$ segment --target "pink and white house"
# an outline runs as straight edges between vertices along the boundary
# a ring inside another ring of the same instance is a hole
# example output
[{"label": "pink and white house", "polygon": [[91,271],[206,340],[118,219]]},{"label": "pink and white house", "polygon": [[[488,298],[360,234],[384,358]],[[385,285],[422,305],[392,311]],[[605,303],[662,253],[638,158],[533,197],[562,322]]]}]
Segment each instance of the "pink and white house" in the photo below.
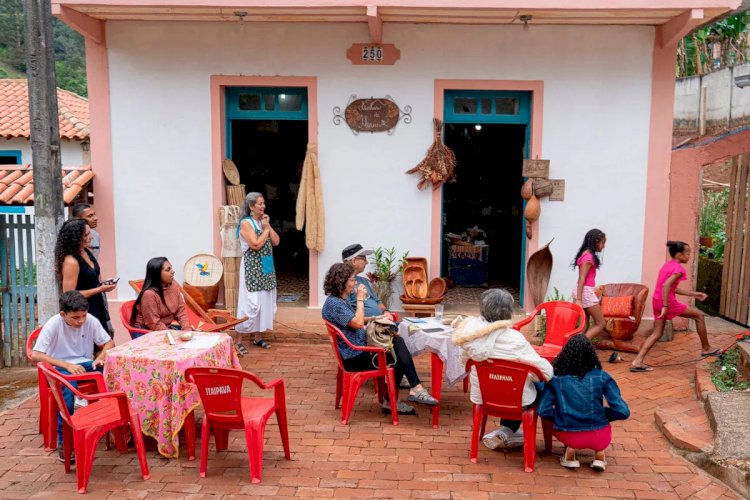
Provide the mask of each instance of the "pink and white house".
[{"label": "pink and white house", "polygon": [[[692,28],[738,6],[737,0],[276,0],[53,0],[53,13],[86,36],[95,192],[103,245],[102,262],[105,276],[140,277],[149,257],[166,254],[177,266],[200,250],[220,251],[217,208],[225,203],[222,158],[232,157],[248,189],[265,193],[271,217],[284,232],[277,262],[278,271],[300,271],[309,283],[309,306],[321,306],[323,275],[348,243],[392,247],[429,258],[431,276],[449,274],[444,234],[478,225],[487,232],[489,281],[524,289],[523,263],[532,252],[552,239],[555,262],[550,285],[568,294],[577,278],[568,265],[588,228],[599,227],[609,235],[600,282],[642,282],[652,287],[664,258],[669,216],[669,182],[676,45]],[[326,242],[322,252],[308,252],[291,227],[300,166],[308,142],[317,144],[326,216]],[[565,180],[564,201],[542,201],[542,214],[529,241],[524,234],[521,163],[523,157],[550,160],[549,178]],[[433,139],[432,117],[445,121],[444,140],[458,156],[457,182],[436,190],[416,190],[417,177],[403,173],[421,161]],[[354,133],[340,115],[353,99],[390,96],[404,115],[391,133]],[[133,292],[121,286],[120,298],[129,299]]]}]

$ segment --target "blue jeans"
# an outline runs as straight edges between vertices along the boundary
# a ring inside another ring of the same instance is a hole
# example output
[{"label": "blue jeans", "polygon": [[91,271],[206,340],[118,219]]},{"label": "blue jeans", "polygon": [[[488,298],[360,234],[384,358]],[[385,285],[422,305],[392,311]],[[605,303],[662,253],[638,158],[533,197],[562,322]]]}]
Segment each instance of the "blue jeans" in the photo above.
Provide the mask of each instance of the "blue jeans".
[{"label": "blue jeans", "polygon": [[[64,401],[70,415],[74,414],[74,394],[67,387],[63,386],[62,393]],[[93,361],[87,361],[82,363],[77,364],[81,366],[88,372],[98,371],[102,373],[103,367],[92,368]],[[58,415],[58,442],[61,447],[63,440],[63,420],[61,415]],[[54,368],[63,375],[68,375],[71,373],[67,370],[59,367]],[[74,388],[78,387],[77,381],[69,381]]]}]

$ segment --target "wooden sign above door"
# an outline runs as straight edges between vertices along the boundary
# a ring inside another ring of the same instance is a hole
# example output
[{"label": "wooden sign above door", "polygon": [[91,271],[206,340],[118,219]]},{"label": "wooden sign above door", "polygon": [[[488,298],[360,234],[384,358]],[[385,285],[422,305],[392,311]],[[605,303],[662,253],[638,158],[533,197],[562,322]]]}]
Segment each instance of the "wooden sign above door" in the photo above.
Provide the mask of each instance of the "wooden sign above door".
[{"label": "wooden sign above door", "polygon": [[346,57],[355,65],[373,65],[377,66],[388,65],[394,65],[396,61],[400,59],[400,50],[393,44],[356,43],[346,51]]}]

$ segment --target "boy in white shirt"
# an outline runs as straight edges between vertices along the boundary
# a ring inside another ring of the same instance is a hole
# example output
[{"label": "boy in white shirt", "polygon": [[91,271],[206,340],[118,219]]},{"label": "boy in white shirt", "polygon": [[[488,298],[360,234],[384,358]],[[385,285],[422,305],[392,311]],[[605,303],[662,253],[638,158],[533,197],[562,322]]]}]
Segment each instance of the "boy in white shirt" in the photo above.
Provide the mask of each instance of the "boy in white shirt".
[{"label": "boy in white shirt", "polygon": [[[60,298],[60,314],[52,317],[45,323],[33,348],[32,362],[46,362],[54,366],[61,374],[80,374],[97,370],[101,371],[107,351],[114,346],[114,342],[103,328],[98,320],[87,312],[89,307],[87,299],[78,291],[67,291]],[[74,413],[74,394],[69,390],[63,387],[63,396],[70,415]],[[62,446],[62,417],[58,416],[58,449],[61,460],[63,455]],[[94,343],[102,347],[95,360],[93,357]],[[71,380],[71,385],[77,388],[77,383]]]}]

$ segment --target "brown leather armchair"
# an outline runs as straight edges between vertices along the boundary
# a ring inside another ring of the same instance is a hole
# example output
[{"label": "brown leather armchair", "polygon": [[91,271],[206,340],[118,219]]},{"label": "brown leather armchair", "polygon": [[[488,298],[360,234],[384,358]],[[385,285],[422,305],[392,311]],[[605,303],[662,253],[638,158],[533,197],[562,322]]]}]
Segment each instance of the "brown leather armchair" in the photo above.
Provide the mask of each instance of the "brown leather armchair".
[{"label": "brown leather armchair", "polygon": [[613,297],[630,296],[634,296],[632,316],[630,318],[612,317],[605,316],[605,331],[616,341],[630,340],[639,327],[645,307],[647,297],[649,292],[649,288],[641,284],[629,283],[616,283],[612,284],[607,284],[597,287],[597,291],[603,296]]}]

